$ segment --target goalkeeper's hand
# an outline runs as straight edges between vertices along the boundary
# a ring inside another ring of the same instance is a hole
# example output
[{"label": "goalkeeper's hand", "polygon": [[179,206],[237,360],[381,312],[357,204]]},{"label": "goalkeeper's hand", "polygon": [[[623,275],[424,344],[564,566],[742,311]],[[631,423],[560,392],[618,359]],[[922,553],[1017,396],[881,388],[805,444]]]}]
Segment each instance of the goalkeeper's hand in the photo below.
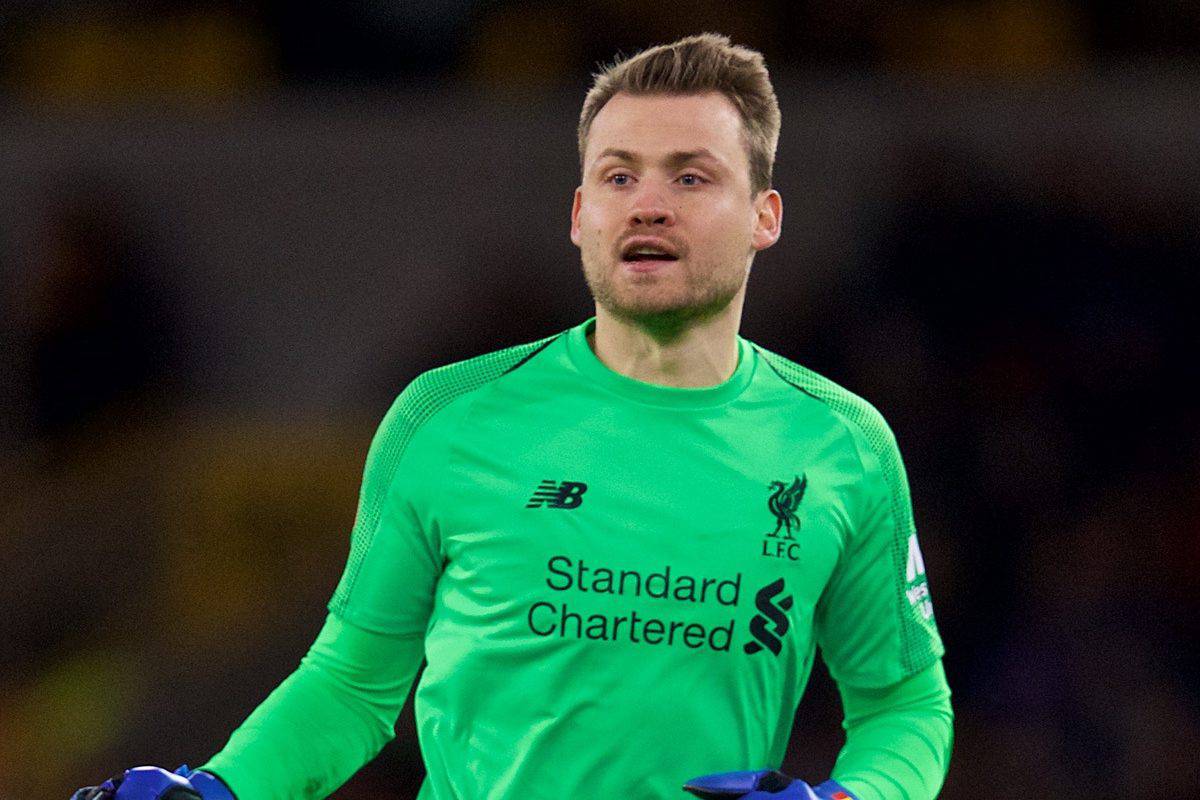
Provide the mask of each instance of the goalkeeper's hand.
[{"label": "goalkeeper's hand", "polygon": [[231,791],[215,775],[199,770],[191,771],[184,764],[173,773],[159,767],[147,766],[133,768],[99,785],[81,788],[72,795],[71,800],[236,800]]},{"label": "goalkeeper's hand", "polygon": [[801,780],[794,779],[776,770],[759,770],[711,774],[692,779],[683,786],[685,790],[705,800],[819,800],[858,800],[852,794],[835,781],[829,780],[814,787]]}]

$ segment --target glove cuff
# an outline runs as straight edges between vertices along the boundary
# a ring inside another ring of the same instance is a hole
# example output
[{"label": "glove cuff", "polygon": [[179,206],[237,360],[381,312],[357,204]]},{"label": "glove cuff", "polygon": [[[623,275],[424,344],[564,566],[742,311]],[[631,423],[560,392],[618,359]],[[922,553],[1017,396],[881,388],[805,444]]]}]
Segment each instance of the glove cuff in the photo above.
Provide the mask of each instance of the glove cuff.
[{"label": "glove cuff", "polygon": [[817,797],[823,800],[859,800],[856,796],[849,792],[847,789],[831,779],[824,782],[814,787],[813,790]]},{"label": "glove cuff", "polygon": [[189,770],[185,764],[177,772],[185,776],[191,784],[204,800],[237,800],[229,787],[216,775],[203,770]]}]

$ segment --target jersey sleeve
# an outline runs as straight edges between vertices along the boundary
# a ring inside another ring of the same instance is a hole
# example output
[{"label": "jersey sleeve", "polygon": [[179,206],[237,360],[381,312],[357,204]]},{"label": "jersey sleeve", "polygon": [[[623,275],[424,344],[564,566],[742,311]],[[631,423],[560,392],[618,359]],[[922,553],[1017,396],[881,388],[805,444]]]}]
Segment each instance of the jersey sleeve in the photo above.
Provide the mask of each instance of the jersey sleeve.
[{"label": "jersey sleeve", "polygon": [[833,679],[862,688],[884,688],[929,668],[944,652],[933,614],[925,567],[917,539],[906,473],[894,435],[879,413],[862,400],[855,404],[853,416],[843,414],[857,448],[863,475],[850,500],[850,523],[841,557],[819,602],[815,617],[815,636]]},{"label": "jersey sleeve", "polygon": [[942,664],[939,659],[932,666],[889,687],[881,689],[861,689],[839,683],[839,689],[845,714],[843,724],[847,737],[832,773],[834,779],[861,800],[887,800],[892,797],[913,800],[930,800],[938,795],[946,776],[954,738],[951,696]]},{"label": "jersey sleeve", "polygon": [[350,553],[341,578],[328,607],[331,612],[362,628],[384,634],[423,636],[431,613],[434,589],[442,567],[443,559],[431,503],[447,457],[436,431],[435,418],[445,403],[431,403],[427,374],[414,381],[398,397],[379,426],[368,453],[351,540]]},{"label": "jersey sleeve", "polygon": [[331,614],[299,667],[264,700],[230,738],[225,747],[201,768],[222,778],[240,800],[294,800],[327,797],[394,737],[394,727],[422,658],[422,640],[416,637],[388,636],[361,629]]}]

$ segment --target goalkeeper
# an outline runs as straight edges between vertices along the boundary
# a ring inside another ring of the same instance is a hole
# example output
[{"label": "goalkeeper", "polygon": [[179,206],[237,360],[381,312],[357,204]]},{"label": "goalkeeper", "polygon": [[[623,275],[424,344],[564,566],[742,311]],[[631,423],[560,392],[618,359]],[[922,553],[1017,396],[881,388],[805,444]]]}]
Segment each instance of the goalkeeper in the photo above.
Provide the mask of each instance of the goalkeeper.
[{"label": "goalkeeper", "polygon": [[[323,627],[301,664],[195,774],[146,768],[80,792],[81,797],[289,800],[327,797],[385,746],[422,660],[427,664],[414,696],[420,747],[427,770],[419,800],[542,800],[559,797],[643,800],[683,797],[682,786],[702,797],[928,800],[939,793],[953,740],[950,698],[903,466],[892,433],[866,401],[738,335],[751,262],[780,236],[783,204],[770,182],[781,116],[761,55],[708,33],[648,50],[599,73],[584,103],[578,131],[582,178],[571,209],[571,229],[596,306],[595,317],[557,335],[424,373],[403,391],[384,418],[369,451],[348,560]],[[777,773],[818,647],[843,698],[846,740],[830,776],[797,781]]]}]

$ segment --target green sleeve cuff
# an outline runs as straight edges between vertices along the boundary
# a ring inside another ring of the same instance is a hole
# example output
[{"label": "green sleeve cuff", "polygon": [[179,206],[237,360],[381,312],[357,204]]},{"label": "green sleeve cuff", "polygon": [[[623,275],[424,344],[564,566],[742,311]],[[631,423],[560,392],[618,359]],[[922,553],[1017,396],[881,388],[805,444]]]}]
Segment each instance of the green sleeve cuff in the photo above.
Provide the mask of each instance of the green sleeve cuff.
[{"label": "green sleeve cuff", "polygon": [[848,737],[835,765],[832,777],[862,800],[934,800],[944,781],[953,744],[953,712],[950,701],[951,694],[940,658],[934,665],[889,687],[868,689],[839,684],[845,716],[843,725]]},{"label": "green sleeve cuff", "polygon": [[421,637],[386,635],[367,631],[330,614],[317,638],[295,672],[285,679],[231,736],[226,746],[201,768],[220,777],[240,800],[291,800],[327,797],[377,754],[394,735],[394,726],[424,653]]}]

